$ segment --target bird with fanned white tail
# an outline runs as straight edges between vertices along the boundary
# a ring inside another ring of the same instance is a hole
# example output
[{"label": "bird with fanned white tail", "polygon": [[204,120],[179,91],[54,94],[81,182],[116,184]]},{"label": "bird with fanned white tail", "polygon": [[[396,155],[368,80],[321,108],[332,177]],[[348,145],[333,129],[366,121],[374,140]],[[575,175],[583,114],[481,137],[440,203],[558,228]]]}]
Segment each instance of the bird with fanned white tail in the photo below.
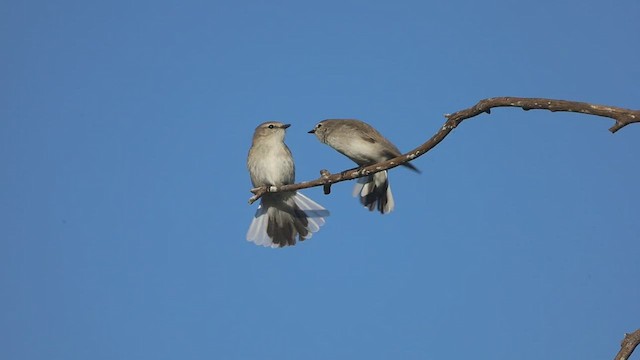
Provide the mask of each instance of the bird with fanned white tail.
[{"label": "bird with fanned white tail", "polygon": [[[293,191],[266,193],[261,197],[261,201],[247,233],[247,240],[251,241],[258,245],[276,248],[295,245],[297,240],[301,241],[311,238],[312,234],[320,229],[329,213],[325,208],[299,192]],[[291,152],[284,142],[285,130],[291,125],[272,121],[260,124],[255,130],[247,162],[251,180],[254,187],[269,186],[278,186],[295,183],[295,166]]]}]

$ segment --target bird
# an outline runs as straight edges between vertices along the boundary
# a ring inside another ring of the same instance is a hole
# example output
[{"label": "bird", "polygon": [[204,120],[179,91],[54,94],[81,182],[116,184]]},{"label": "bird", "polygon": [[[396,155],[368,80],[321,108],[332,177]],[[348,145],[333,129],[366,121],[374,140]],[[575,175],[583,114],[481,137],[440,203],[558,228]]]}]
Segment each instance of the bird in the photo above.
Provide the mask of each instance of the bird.
[{"label": "bird", "polygon": [[[327,119],[319,122],[308,133],[314,134],[321,142],[328,145],[355,162],[358,166],[363,167],[388,160],[402,155],[398,148],[368,123],[355,119]],[[362,205],[372,211],[376,209],[382,214],[386,214],[394,210],[395,204],[388,178],[388,174],[385,170],[358,179],[352,196],[359,196]],[[401,164],[416,172],[421,173],[415,166],[408,162]]]},{"label": "bird", "polygon": [[[283,191],[285,192],[266,193],[262,196],[260,204],[251,223],[247,233],[247,240],[259,245],[277,248],[296,245],[296,239],[302,241],[311,238],[312,234],[320,229],[329,213],[326,209],[303,194],[295,191]],[[254,132],[251,146],[248,154],[247,165],[253,187],[270,186],[278,186],[295,183],[295,167],[293,158],[290,150],[284,142],[285,131],[291,125],[275,121],[268,121],[257,126]]]}]

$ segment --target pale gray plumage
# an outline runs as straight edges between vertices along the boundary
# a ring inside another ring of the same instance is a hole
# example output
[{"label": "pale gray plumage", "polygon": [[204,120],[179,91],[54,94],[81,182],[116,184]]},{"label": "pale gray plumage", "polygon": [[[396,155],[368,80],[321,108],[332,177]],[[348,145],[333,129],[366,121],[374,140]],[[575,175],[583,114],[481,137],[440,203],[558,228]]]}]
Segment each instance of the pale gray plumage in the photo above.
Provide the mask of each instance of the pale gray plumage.
[{"label": "pale gray plumage", "polygon": [[[319,122],[309,133],[315,134],[318,139],[349,158],[361,167],[392,159],[402,154],[400,150],[370,125],[362,121],[353,119],[329,119]],[[388,179],[388,174],[386,170],[365,177],[359,178],[354,189],[354,196],[359,195],[361,203],[371,211],[377,209],[383,214],[391,212],[395,205]],[[416,167],[409,163],[402,164],[418,173],[419,171]]]},{"label": "pale gray plumage", "polygon": [[[261,201],[247,234],[247,239],[259,245],[275,247],[281,247],[296,244],[296,237],[301,241],[308,239],[325,223],[324,217],[328,216],[328,211],[312,200],[300,193],[292,192],[265,193],[262,197]],[[253,187],[291,184],[295,182],[295,167],[291,153],[289,149],[284,142],[285,130],[291,125],[278,122],[265,122],[256,128],[253,137],[252,145],[249,151],[247,163]]]}]

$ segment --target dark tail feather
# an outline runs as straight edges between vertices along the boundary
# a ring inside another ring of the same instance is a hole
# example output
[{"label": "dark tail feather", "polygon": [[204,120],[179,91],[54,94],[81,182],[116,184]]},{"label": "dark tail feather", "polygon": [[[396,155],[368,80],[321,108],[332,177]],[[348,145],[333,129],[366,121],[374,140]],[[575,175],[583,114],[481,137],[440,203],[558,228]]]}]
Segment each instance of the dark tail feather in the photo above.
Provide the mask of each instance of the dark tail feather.
[{"label": "dark tail feather", "polygon": [[404,166],[420,174],[421,172],[420,170],[409,162],[402,164]]},{"label": "dark tail feather", "polygon": [[295,245],[295,234],[292,222],[290,219],[285,219],[285,217],[288,217],[288,214],[282,214],[282,212],[277,210],[277,212],[270,214],[269,221],[267,227],[267,233],[270,238],[272,238],[273,244],[281,247],[289,245]]},{"label": "dark tail feather", "polygon": [[[403,164],[402,165],[418,173],[422,173],[421,172],[419,169],[409,162],[407,162]],[[384,152],[388,159],[394,158],[400,155],[398,154],[400,153],[395,153],[388,151]]]},{"label": "dark tail feather", "polygon": [[372,191],[364,196],[360,197],[361,204],[368,208],[371,212],[372,211],[377,208],[377,210],[384,214],[384,208],[388,203],[387,192],[388,186],[388,182],[381,186],[377,186],[373,185]]},{"label": "dark tail feather", "polygon": [[361,204],[371,211],[377,209],[380,213],[385,214],[391,212],[393,209],[395,204],[388,180],[386,170],[366,177],[360,178],[354,189],[354,196],[359,195]]}]

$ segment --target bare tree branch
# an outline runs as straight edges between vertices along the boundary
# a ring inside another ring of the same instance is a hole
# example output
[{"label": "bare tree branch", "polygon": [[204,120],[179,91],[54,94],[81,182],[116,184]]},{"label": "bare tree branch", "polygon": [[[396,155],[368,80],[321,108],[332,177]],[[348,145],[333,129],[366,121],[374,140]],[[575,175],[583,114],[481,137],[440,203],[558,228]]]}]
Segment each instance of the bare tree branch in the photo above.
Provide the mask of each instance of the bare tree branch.
[{"label": "bare tree branch", "polygon": [[280,186],[266,186],[250,189],[254,195],[249,200],[250,205],[267,192],[293,191],[318,186],[324,186],[325,195],[329,193],[331,184],[343,181],[350,180],[395,167],[421,156],[435,147],[454,129],[463,121],[484,113],[490,114],[491,108],[504,107],[518,107],[524,110],[542,109],[554,112],[573,112],[610,118],[615,120],[615,124],[608,130],[614,133],[629,124],[640,122],[640,110],[632,110],[623,108],[572,101],[537,98],[497,97],[482,100],[472,107],[452,114],[444,115],[447,119],[439,131],[423,144],[407,153],[387,161],[360,168],[349,169],[334,175],[325,170],[321,170],[321,177],[315,180]]},{"label": "bare tree branch", "polygon": [[621,343],[621,349],[613,360],[627,360],[634,350],[640,343],[640,328],[634,332],[625,334],[624,338]]}]

